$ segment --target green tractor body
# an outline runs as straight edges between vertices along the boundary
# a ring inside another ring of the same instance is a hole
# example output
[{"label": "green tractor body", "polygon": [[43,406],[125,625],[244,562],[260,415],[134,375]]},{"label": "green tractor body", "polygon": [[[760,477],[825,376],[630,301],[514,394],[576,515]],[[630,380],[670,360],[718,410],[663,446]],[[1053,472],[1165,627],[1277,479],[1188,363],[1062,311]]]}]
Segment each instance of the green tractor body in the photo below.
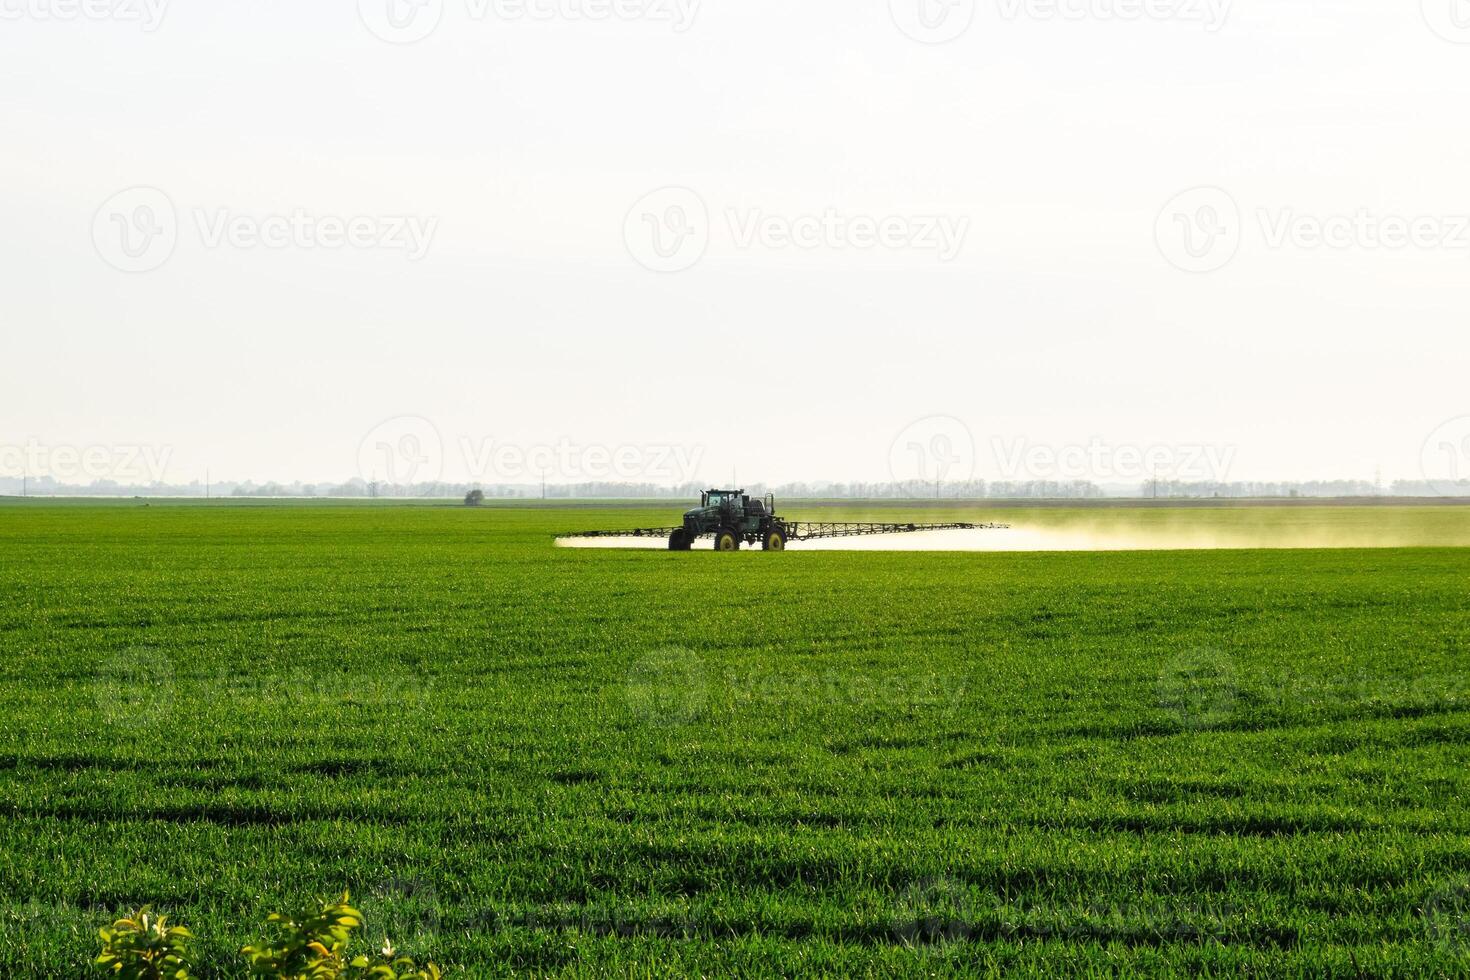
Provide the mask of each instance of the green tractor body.
[{"label": "green tractor body", "polygon": [[669,542],[669,550],[688,551],[698,538],[713,535],[714,545],[716,551],[737,551],[742,543],[753,546],[757,544],[770,551],[783,551],[788,537],[786,525],[774,512],[774,497],[769,495],[764,499],[752,498],[742,490],[710,490],[703,493],[700,506],[685,513],[683,527],[673,530]]}]

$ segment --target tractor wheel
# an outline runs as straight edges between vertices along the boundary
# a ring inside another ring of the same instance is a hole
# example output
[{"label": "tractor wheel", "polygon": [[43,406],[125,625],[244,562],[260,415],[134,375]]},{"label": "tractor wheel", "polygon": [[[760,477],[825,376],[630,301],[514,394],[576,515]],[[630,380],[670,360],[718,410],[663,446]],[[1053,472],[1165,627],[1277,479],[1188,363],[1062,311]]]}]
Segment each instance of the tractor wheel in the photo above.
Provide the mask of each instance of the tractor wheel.
[{"label": "tractor wheel", "polygon": [[716,551],[725,552],[731,552],[738,551],[740,546],[740,537],[732,530],[725,527],[716,532],[714,546]]},{"label": "tractor wheel", "polygon": [[692,542],[686,530],[682,528],[673,531],[669,540],[669,551],[687,551],[691,550]]},{"label": "tractor wheel", "polygon": [[763,546],[764,550],[780,552],[786,550],[786,529],[782,526],[778,525],[769,529],[765,537]]}]

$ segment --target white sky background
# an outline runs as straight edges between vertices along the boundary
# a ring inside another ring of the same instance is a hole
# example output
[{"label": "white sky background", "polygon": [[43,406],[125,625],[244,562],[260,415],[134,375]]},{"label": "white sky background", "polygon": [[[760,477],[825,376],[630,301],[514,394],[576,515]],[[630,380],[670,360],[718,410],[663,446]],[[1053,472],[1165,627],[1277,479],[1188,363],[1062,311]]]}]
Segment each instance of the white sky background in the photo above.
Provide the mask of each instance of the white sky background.
[{"label": "white sky background", "polygon": [[[889,449],[917,419],[950,415],[972,432],[982,479],[1046,477],[999,471],[993,445],[1214,447],[1233,452],[1228,479],[1419,478],[1425,439],[1470,408],[1470,229],[1451,247],[1271,247],[1257,212],[1405,217],[1470,215],[1470,49],[1432,31],[1417,0],[1235,0],[1220,31],[1186,20],[1008,16],[1011,0],[980,0],[970,29],[945,45],[920,44],[897,27],[888,0],[704,0],[684,33],[663,20],[474,18],[467,0],[447,0],[440,28],[416,45],[385,44],[347,0],[172,0],[155,32],[133,22],[45,17],[46,0],[0,0],[0,445],[168,447],[168,478],[342,480],[358,474],[360,443],[386,418],[423,416],[443,435],[445,478],[515,482],[516,473],[472,472],[459,444],[680,446],[701,455],[693,479],[761,481],[893,479]],[[970,221],[961,252],[946,263],[929,249],[740,247],[726,213],[735,208],[791,218],[832,209],[845,216],[947,216]],[[208,247],[195,212],[262,217],[300,210],[316,216],[437,216],[437,232],[420,262],[395,249]],[[129,275],[110,266],[93,241],[94,216],[115,193],[140,185],[162,189],[178,211],[178,247],[158,269]],[[672,185],[694,189],[710,211],[708,252],[685,271],[653,273],[633,259],[624,219],[645,194]],[[1180,271],[1154,239],[1161,208],[1201,184],[1225,189],[1241,210],[1237,257],[1207,274]],[[1109,0],[1070,0],[1071,6],[1107,13]]]}]

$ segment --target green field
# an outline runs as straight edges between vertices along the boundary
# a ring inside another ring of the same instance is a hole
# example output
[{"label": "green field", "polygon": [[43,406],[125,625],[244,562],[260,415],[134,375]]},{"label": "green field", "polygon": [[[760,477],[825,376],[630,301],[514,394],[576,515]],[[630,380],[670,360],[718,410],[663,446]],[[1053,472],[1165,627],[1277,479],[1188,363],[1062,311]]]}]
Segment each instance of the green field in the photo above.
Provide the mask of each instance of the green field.
[{"label": "green field", "polygon": [[[667,523],[679,506],[609,508],[176,504],[0,504],[0,976],[80,977],[95,949],[95,928],[126,907],[148,903],[195,928],[212,960],[227,963],[269,911],[350,886],[378,936],[472,975],[879,974],[1382,976],[1470,976],[1470,551],[1470,525],[1470,508],[933,509],[1038,526],[1084,522],[1151,533],[1162,523],[1279,543],[1288,534],[1427,547],[1078,553],[691,553],[553,548],[554,531]],[[802,519],[864,511],[807,506]]]}]

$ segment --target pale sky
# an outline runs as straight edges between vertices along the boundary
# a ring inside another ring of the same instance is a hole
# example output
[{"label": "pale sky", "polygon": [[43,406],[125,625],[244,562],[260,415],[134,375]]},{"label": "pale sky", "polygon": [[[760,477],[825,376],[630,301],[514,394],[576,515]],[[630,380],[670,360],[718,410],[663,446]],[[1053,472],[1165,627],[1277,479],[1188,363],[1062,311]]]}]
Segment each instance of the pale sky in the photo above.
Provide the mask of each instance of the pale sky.
[{"label": "pale sky", "polygon": [[[166,448],[168,479],[347,480],[408,433],[434,476],[512,483],[565,447],[549,478],[575,481],[618,453],[631,480],[906,480],[908,452],[948,454],[950,477],[1131,479],[1131,452],[1164,446],[1166,467],[1205,457],[1227,479],[1420,478],[1425,445],[1470,468],[1470,134],[1470,4],[1463,0],[1059,0],[930,0],[418,0],[173,0],[0,0],[0,446]],[[1079,473],[1047,474],[1046,458],[1101,446]]]}]

